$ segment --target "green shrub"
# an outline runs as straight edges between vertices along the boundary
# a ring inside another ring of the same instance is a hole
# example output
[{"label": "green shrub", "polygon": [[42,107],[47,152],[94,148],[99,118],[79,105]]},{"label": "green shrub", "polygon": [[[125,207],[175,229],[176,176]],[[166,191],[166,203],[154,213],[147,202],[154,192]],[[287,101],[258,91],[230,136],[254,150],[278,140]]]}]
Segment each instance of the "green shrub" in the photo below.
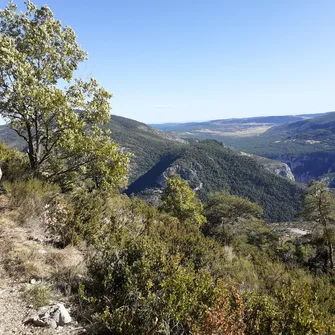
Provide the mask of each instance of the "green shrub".
[{"label": "green shrub", "polygon": [[49,304],[51,299],[52,295],[50,287],[47,286],[43,284],[39,284],[32,286],[26,290],[23,294],[23,298],[26,300],[28,304],[31,304],[36,308],[42,307]]},{"label": "green shrub", "polygon": [[89,192],[83,189],[79,189],[61,198],[58,198],[56,203],[49,212],[47,223],[48,229],[52,234],[58,237],[60,244],[64,246],[69,245],[77,245],[84,241],[89,245],[94,243],[98,240],[101,233],[101,229],[103,224],[103,219],[106,215],[106,198],[104,192],[97,191]]},{"label": "green shrub", "polygon": [[0,142],[0,166],[2,170],[3,174],[3,180],[12,182],[16,180],[25,179],[29,176],[29,164],[28,157],[23,153],[17,150],[7,147],[5,143]]},{"label": "green shrub", "polygon": [[19,211],[21,221],[25,222],[33,218],[38,218],[42,213],[46,211],[59,192],[59,189],[57,185],[46,183],[36,179],[30,179],[26,180],[22,180],[11,182],[5,182],[4,186],[7,192],[9,199],[9,205]]},{"label": "green shrub", "polygon": [[248,314],[246,317],[247,329],[245,333],[250,335],[267,334],[311,334],[335,334],[334,318],[325,304],[324,304],[327,299],[323,300],[321,291],[320,290],[301,278],[299,282],[292,280],[278,282],[273,289],[273,290],[267,293],[257,294],[252,294],[248,300]]}]

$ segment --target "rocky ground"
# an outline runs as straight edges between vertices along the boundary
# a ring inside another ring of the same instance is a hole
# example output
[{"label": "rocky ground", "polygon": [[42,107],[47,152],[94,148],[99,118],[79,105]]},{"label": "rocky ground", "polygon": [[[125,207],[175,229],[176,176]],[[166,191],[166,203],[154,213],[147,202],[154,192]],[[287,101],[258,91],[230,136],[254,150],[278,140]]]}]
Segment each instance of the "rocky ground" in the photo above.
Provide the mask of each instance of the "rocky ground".
[{"label": "rocky ground", "polygon": [[[9,278],[2,277],[0,281],[0,334],[37,334],[58,334],[65,329],[54,330],[43,328],[37,328],[31,325],[24,325],[24,320],[34,313],[34,310],[30,308],[21,298],[22,294],[23,284],[15,281]],[[61,334],[71,334],[65,331]]]},{"label": "rocky ground", "polygon": [[[61,250],[53,248],[43,241],[43,237],[36,227],[25,227],[18,224],[15,219],[16,215],[7,205],[6,200],[3,196],[0,196],[0,335],[15,334],[69,334],[73,335],[86,334],[85,329],[79,325],[74,319],[70,323],[59,325],[54,323],[55,329],[38,326],[32,322],[25,324],[25,321],[30,318],[38,319],[39,309],[35,308],[33,304],[26,299],[24,293],[28,291],[41,282],[38,278],[37,280],[29,278],[29,268],[40,269],[44,270],[43,276],[46,276],[45,269],[51,269],[56,266],[50,262],[51,258],[59,258],[59,262],[65,264],[70,255],[72,262],[80,262],[77,251],[72,249],[66,250]],[[48,303],[53,306],[58,303],[62,302],[71,315],[70,303],[59,295],[55,295]],[[7,272],[9,260],[12,273]],[[76,256],[73,258],[74,252],[76,252]]]}]

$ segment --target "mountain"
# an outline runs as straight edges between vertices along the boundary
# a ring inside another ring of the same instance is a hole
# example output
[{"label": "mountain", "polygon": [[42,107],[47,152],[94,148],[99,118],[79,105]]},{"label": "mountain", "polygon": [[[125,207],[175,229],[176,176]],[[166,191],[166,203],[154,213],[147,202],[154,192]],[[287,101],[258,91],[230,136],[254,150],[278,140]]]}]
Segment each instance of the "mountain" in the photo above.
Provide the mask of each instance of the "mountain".
[{"label": "mountain", "polygon": [[111,136],[114,141],[118,143],[129,152],[133,153],[134,155],[131,161],[131,169],[130,182],[134,181],[150,169],[154,165],[160,161],[161,157],[170,152],[172,148],[177,148],[188,142],[157,130],[143,123],[130,119],[114,115],[113,116],[107,127],[111,132]]},{"label": "mountain", "polygon": [[[112,133],[111,138],[120,144],[120,146],[134,155],[131,161],[129,184],[126,194],[139,194],[152,201],[158,197],[165,186],[164,178],[172,173],[179,173],[184,179],[189,180],[191,187],[197,191],[201,199],[205,200],[209,192],[227,190],[234,194],[245,197],[260,204],[264,209],[264,219],[271,221],[284,221],[291,220],[299,206],[300,196],[303,190],[296,184],[269,171],[262,162],[251,157],[237,153],[218,142],[213,140],[198,141],[194,140],[182,140],[136,121],[118,116],[113,116],[108,126]],[[17,137],[7,127],[0,127],[0,138],[5,139],[7,135],[17,144]],[[268,160],[265,165],[270,165]]]},{"label": "mountain", "polygon": [[159,130],[172,133],[179,136],[202,138],[207,135],[216,136],[214,139],[220,140],[220,137],[224,137],[230,134],[233,136],[235,135],[246,136],[252,131],[260,133],[276,125],[285,124],[291,122],[300,121],[323,115],[325,114],[301,114],[303,115],[271,116],[257,117],[243,118],[221,119],[202,122],[173,123],[153,124],[149,125]]},{"label": "mountain", "polygon": [[128,187],[127,193],[141,194],[152,201],[154,195],[159,195],[165,184],[165,177],[173,173],[179,173],[183,179],[189,180],[191,187],[197,191],[201,199],[206,200],[208,192],[227,190],[233,194],[248,198],[252,201],[259,203],[264,209],[264,219],[271,221],[287,221],[292,219],[298,207],[302,189],[295,184],[266,170],[258,161],[250,157],[236,153],[215,140],[208,140],[193,143],[189,145],[175,150],[163,156],[160,161]]},{"label": "mountain", "polygon": [[312,180],[335,172],[335,112],[307,115],[237,119],[210,121],[206,123],[196,124],[186,124],[175,127],[168,132],[174,135],[183,138],[214,139],[222,142],[226,145],[234,150],[277,160],[288,165],[292,171],[297,182],[307,183]]},{"label": "mountain", "polygon": [[290,220],[299,206],[300,196],[303,190],[292,182],[276,175],[281,174],[292,179],[289,168],[284,163],[277,163],[272,160],[242,155],[231,150],[217,141],[208,141],[180,140],[169,134],[159,131],[139,122],[118,116],[113,116],[108,128],[112,131],[112,139],[134,154],[131,165],[130,183],[126,193],[131,194],[140,194],[153,202],[159,197],[161,190],[165,187],[164,178],[171,173],[179,173],[184,179],[189,180],[190,184],[198,193],[201,199],[205,200],[208,192],[225,190],[229,190],[234,194],[246,197],[261,204],[265,211],[265,218],[271,221],[281,221]]}]

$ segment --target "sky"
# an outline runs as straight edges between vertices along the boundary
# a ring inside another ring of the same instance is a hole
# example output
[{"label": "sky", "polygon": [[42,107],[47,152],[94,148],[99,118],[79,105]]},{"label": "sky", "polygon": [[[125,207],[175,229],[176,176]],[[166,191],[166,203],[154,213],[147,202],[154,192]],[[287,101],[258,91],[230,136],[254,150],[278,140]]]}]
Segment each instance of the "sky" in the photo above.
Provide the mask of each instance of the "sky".
[{"label": "sky", "polygon": [[[89,60],[81,65],[75,75],[85,79],[93,77],[112,94],[112,113],[147,123],[180,122],[255,116],[319,113],[335,110],[335,0],[252,0],[209,0],[205,1],[191,0],[94,0],[32,0],[37,5],[48,4],[57,18],[74,29],[81,45],[89,54]],[[22,9],[23,0],[14,0]]]}]

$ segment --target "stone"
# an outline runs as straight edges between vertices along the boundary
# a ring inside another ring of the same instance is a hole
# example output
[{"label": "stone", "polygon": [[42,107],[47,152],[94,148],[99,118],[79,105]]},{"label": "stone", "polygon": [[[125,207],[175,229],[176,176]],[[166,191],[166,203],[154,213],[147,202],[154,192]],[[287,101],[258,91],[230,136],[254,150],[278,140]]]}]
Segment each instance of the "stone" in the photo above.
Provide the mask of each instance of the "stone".
[{"label": "stone", "polygon": [[59,307],[60,314],[59,319],[58,325],[62,326],[68,323],[72,322],[72,319],[69,313],[63,304],[60,303],[56,305]]},{"label": "stone", "polygon": [[52,328],[50,329],[55,329],[60,326],[63,326],[73,321],[69,313],[62,302],[57,304],[40,308],[38,312],[38,316],[31,317],[24,321],[24,324],[32,324],[36,326],[43,327]]},{"label": "stone", "polygon": [[46,327],[53,329],[56,329],[58,325],[57,326],[57,322],[54,319],[50,318],[49,318],[45,321]]}]

